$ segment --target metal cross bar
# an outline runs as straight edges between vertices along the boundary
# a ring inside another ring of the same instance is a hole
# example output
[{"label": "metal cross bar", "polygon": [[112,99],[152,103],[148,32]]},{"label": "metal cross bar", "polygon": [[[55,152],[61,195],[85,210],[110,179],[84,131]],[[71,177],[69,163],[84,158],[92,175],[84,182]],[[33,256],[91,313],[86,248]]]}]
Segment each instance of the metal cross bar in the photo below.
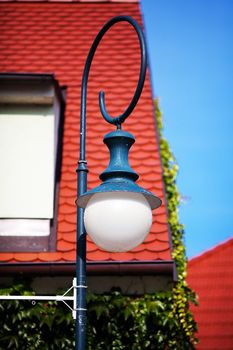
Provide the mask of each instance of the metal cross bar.
[{"label": "metal cross bar", "polygon": [[[27,296],[17,295],[0,295],[0,300],[21,300],[42,301],[60,301],[64,303],[72,312],[73,319],[76,319],[77,310],[79,310],[76,308],[77,288],[78,288],[82,287],[87,288],[87,286],[83,286],[77,285],[77,280],[75,277],[73,280],[73,285],[62,295],[57,295],[53,296],[47,295],[40,296],[34,295]],[[66,303],[66,301],[72,301],[73,303],[73,307]],[[67,295],[72,289],[73,291],[73,295],[71,296],[67,296]]]},{"label": "metal cross bar", "polygon": [[61,295],[53,296],[32,296],[34,295],[28,296],[12,295],[8,296],[0,295],[0,300],[33,300],[31,301],[40,300],[57,301],[61,301],[65,300],[69,301],[73,301],[74,297],[72,296],[65,296]]}]

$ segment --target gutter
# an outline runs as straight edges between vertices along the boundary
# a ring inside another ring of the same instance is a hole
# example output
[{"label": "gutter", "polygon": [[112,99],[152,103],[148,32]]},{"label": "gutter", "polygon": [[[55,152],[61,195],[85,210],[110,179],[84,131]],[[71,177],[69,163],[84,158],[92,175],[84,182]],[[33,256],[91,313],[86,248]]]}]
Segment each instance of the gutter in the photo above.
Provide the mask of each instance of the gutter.
[{"label": "gutter", "polygon": [[[169,275],[175,283],[177,281],[176,270],[174,261],[134,261],[130,262],[120,261],[101,261],[95,262],[87,261],[87,273],[89,276],[112,275]],[[13,276],[21,274],[32,276],[61,276],[68,275],[72,276],[75,274],[76,266],[76,262],[52,262],[30,263],[24,262],[26,263],[0,263],[0,277]]]}]

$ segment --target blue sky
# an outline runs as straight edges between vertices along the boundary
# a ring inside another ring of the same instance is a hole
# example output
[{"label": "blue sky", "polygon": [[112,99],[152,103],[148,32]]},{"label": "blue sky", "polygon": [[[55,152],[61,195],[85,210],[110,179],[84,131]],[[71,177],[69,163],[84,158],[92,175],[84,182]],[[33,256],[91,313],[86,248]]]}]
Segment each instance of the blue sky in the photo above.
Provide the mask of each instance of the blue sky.
[{"label": "blue sky", "polygon": [[141,0],[141,6],[145,25],[154,95],[159,97],[164,120],[164,134],[168,140],[179,165],[178,186],[184,201],[180,208],[180,220],[185,226],[185,241],[188,257],[190,258],[233,236],[233,207],[232,203],[233,191],[233,0]]}]

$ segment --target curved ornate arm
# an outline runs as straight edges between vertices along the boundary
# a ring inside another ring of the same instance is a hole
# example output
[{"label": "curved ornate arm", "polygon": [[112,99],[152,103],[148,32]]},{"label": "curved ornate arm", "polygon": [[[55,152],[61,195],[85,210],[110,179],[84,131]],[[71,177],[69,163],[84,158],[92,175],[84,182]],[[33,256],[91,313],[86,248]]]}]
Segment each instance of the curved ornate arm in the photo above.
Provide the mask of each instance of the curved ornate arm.
[{"label": "curved ornate arm", "polygon": [[[129,105],[122,114],[113,118],[107,113],[104,96],[104,92],[101,91],[99,95],[99,101],[101,113],[106,121],[117,126],[118,129],[133,110],[137,103],[141,93],[145,79],[147,59],[146,58],[146,51],[145,40],[142,32],[137,22],[129,16],[118,16],[113,18],[105,24],[96,37],[89,52],[85,65],[82,79],[81,102],[80,129],[80,159],[78,162],[78,197],[84,194],[87,189],[87,167],[85,158],[86,136],[86,107],[87,85],[88,77],[91,64],[94,55],[99,43],[106,32],[111,26],[118,22],[125,21],[131,24],[136,31],[139,39],[141,51],[141,65],[139,79],[134,95]],[[78,206],[77,215],[77,230],[76,263],[77,286],[75,287],[76,293],[75,303],[76,317],[76,350],[84,350],[86,347],[86,269],[86,233],[84,225],[84,209]]]},{"label": "curved ornate arm", "polygon": [[141,53],[141,62],[140,73],[138,83],[133,97],[129,105],[123,113],[115,117],[110,117],[107,111],[105,103],[104,92],[100,90],[99,96],[99,100],[100,110],[105,120],[110,123],[116,125],[120,129],[121,125],[125,120],[131,113],[135,107],[139,99],[144,83],[146,71],[147,61],[146,46],[145,41],[142,30],[138,24],[134,19],[129,16],[125,16],[121,15],[113,18],[106,23],[100,31],[96,37],[92,45],[87,58],[85,65],[82,79],[81,102],[80,127],[80,160],[85,160],[85,148],[86,126],[86,107],[87,85],[88,78],[91,64],[96,50],[101,40],[104,35],[114,24],[118,22],[125,21],[131,24],[134,28],[137,33],[140,45]]}]

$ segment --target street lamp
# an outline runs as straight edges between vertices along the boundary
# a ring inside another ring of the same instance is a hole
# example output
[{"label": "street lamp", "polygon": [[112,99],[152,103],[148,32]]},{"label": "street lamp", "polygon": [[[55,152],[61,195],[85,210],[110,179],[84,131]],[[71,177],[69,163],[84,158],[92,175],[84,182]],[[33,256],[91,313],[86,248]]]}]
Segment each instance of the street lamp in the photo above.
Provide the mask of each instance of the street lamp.
[{"label": "street lamp", "polygon": [[[77,231],[77,257],[76,261],[77,297],[75,308],[76,314],[76,350],[84,350],[86,346],[86,244],[86,229],[94,242],[102,249],[113,252],[127,251],[142,243],[149,232],[152,222],[152,210],[161,205],[161,200],[152,193],[134,183],[138,178],[138,174],[131,169],[128,160],[128,153],[135,140],[132,134],[121,129],[121,125],[132,112],[138,101],[144,84],[147,62],[145,40],[142,32],[137,22],[129,16],[116,16],[106,23],[97,35],[91,47],[85,64],[82,81],[80,124],[80,159],[78,163],[78,168]],[[97,47],[105,33],[116,23],[122,21],[130,23],[137,33],[141,51],[141,63],[139,79],[133,98],[126,110],[120,115],[113,118],[107,113],[105,103],[104,92],[100,91],[99,98],[100,110],[104,119],[109,123],[114,124],[117,129],[105,135],[104,142],[110,150],[110,161],[108,167],[100,176],[102,184],[87,192],[87,163],[85,157],[86,131],[86,106],[87,84],[91,63]]]}]

